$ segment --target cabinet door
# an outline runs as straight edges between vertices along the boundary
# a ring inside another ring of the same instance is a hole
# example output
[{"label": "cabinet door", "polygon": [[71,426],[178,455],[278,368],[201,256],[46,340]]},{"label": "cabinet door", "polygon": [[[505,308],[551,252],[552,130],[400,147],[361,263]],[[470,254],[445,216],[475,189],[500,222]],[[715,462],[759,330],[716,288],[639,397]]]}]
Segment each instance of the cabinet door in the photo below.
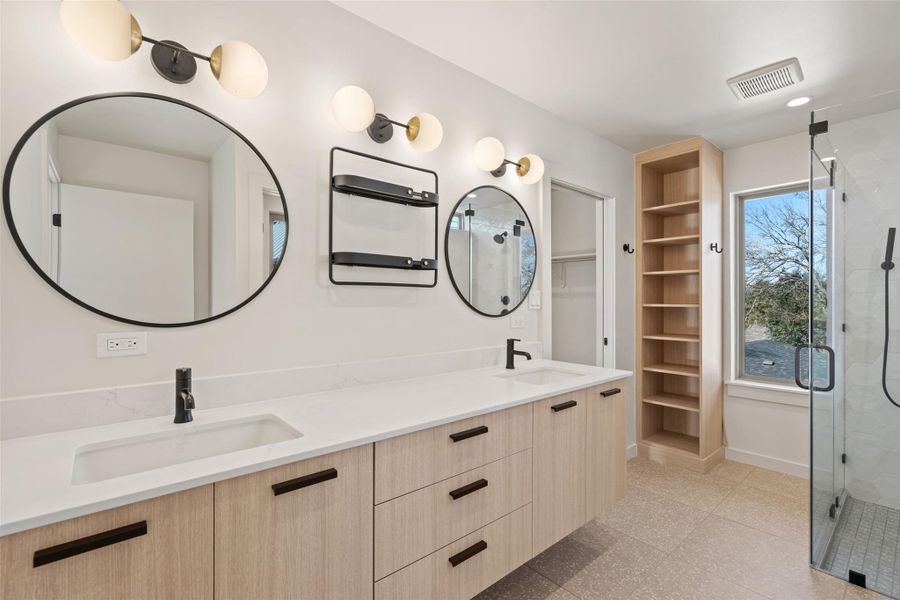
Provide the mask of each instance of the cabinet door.
[{"label": "cabinet door", "polygon": [[215,594],[217,599],[268,599],[351,600],[371,598],[373,582],[373,448],[371,444],[228,480],[215,484]]},{"label": "cabinet door", "polygon": [[213,486],[209,485],[5,536],[0,539],[0,597],[7,599],[127,599],[131,600],[173,598],[184,599],[212,599],[213,592]]},{"label": "cabinet door", "polygon": [[587,449],[586,466],[587,520],[593,519],[610,508],[624,496],[626,484],[626,438],[628,389],[629,381],[625,379],[587,390]]},{"label": "cabinet door", "polygon": [[534,473],[533,512],[534,520],[533,535],[535,556],[582,525],[586,521],[585,496],[585,485],[586,405],[587,391],[581,391],[550,398],[534,403],[534,440],[533,457]]}]

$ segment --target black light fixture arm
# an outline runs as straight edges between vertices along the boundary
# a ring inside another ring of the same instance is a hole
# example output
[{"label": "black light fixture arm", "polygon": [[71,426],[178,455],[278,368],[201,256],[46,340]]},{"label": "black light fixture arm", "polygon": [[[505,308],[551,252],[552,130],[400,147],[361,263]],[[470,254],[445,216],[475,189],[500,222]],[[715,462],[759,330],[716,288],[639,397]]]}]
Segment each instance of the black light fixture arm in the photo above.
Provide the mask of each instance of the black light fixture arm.
[{"label": "black light fixture arm", "polygon": [[521,164],[507,159],[504,159],[500,166],[498,168],[491,171],[491,174],[497,177],[505,176],[507,165],[512,165],[519,169],[523,168]]},{"label": "black light fixture arm", "polygon": [[195,52],[167,41],[158,40],[142,35],[141,37],[143,41],[147,42],[155,46],[159,46],[173,50],[177,55],[182,53],[187,54],[197,59],[200,59],[209,62],[211,61],[211,57]]},{"label": "black light fixture arm", "polygon": [[410,128],[409,124],[396,121],[389,118],[382,113],[376,113],[375,119],[367,129],[368,134],[372,140],[378,143],[384,143],[390,140],[393,135],[393,126],[397,126],[402,128],[408,132]]}]

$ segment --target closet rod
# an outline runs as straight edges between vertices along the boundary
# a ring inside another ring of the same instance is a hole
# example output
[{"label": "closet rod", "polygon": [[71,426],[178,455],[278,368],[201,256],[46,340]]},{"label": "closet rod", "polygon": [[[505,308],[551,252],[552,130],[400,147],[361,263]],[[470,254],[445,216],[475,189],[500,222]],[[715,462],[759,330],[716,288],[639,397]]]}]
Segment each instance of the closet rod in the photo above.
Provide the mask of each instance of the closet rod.
[{"label": "closet rod", "polygon": [[588,261],[596,261],[596,254],[589,254],[584,254],[563,255],[552,257],[551,260],[552,263],[577,262]]}]

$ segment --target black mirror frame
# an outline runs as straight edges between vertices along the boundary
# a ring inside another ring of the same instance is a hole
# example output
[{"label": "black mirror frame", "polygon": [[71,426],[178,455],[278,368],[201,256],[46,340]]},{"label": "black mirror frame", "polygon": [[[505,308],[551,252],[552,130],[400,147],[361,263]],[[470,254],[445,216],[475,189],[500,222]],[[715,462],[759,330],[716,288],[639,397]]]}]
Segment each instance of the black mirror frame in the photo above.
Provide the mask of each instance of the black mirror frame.
[{"label": "black mirror frame", "polygon": [[[537,235],[527,212],[517,198],[508,191],[493,185],[481,185],[466,192],[454,206],[448,218],[445,230],[444,247],[446,269],[454,289],[458,295],[469,308],[480,315],[491,318],[500,318],[509,316],[521,306],[528,297],[537,275],[538,257],[538,250]],[[498,314],[488,314],[473,306],[461,291],[453,274],[449,253],[450,226],[458,208],[472,192],[486,188],[495,189],[505,194],[519,206],[525,218],[535,240],[535,271],[526,291],[519,303],[504,313]]]},{"label": "black mirror frame", "polygon": [[[240,309],[256,298],[270,283],[278,271],[285,257],[288,244],[290,227],[288,213],[287,201],[279,181],[272,168],[256,147],[240,132],[218,117],[194,105],[178,99],[157,94],[140,92],[113,92],[82,97],[59,106],[46,114],[26,130],[14,147],[10,155],[5,169],[3,181],[3,208],[8,228],[19,251],[36,273],[57,292],[77,305],[94,313],[116,321],[145,327],[164,328],[184,327],[206,323],[226,316]],[[258,289],[244,300],[226,311],[198,320],[176,323],[151,323],[123,317],[109,313],[88,304],[69,293],[50,278],[31,257],[18,233],[12,216],[10,190],[12,173],[17,159],[24,146],[37,131],[49,120],[68,109],[92,101],[122,97],[130,97],[151,99],[173,103],[193,110],[211,119],[230,130],[256,154],[271,176],[281,198],[284,210],[285,228],[285,240],[281,256],[270,274]]]}]

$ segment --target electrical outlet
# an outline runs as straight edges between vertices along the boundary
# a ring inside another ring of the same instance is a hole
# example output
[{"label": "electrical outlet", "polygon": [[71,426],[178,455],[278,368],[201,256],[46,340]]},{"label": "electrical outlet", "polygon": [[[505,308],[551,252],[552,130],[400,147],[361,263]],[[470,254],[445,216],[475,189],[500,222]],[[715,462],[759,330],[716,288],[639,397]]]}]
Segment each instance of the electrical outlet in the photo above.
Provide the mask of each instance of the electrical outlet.
[{"label": "electrical outlet", "polygon": [[525,319],[524,315],[511,315],[510,320],[510,324],[511,328],[516,329],[525,328]]},{"label": "electrical outlet", "polygon": [[122,357],[127,356],[142,355],[147,353],[147,332],[117,332],[115,333],[105,333],[97,334],[97,358],[103,358]]}]

